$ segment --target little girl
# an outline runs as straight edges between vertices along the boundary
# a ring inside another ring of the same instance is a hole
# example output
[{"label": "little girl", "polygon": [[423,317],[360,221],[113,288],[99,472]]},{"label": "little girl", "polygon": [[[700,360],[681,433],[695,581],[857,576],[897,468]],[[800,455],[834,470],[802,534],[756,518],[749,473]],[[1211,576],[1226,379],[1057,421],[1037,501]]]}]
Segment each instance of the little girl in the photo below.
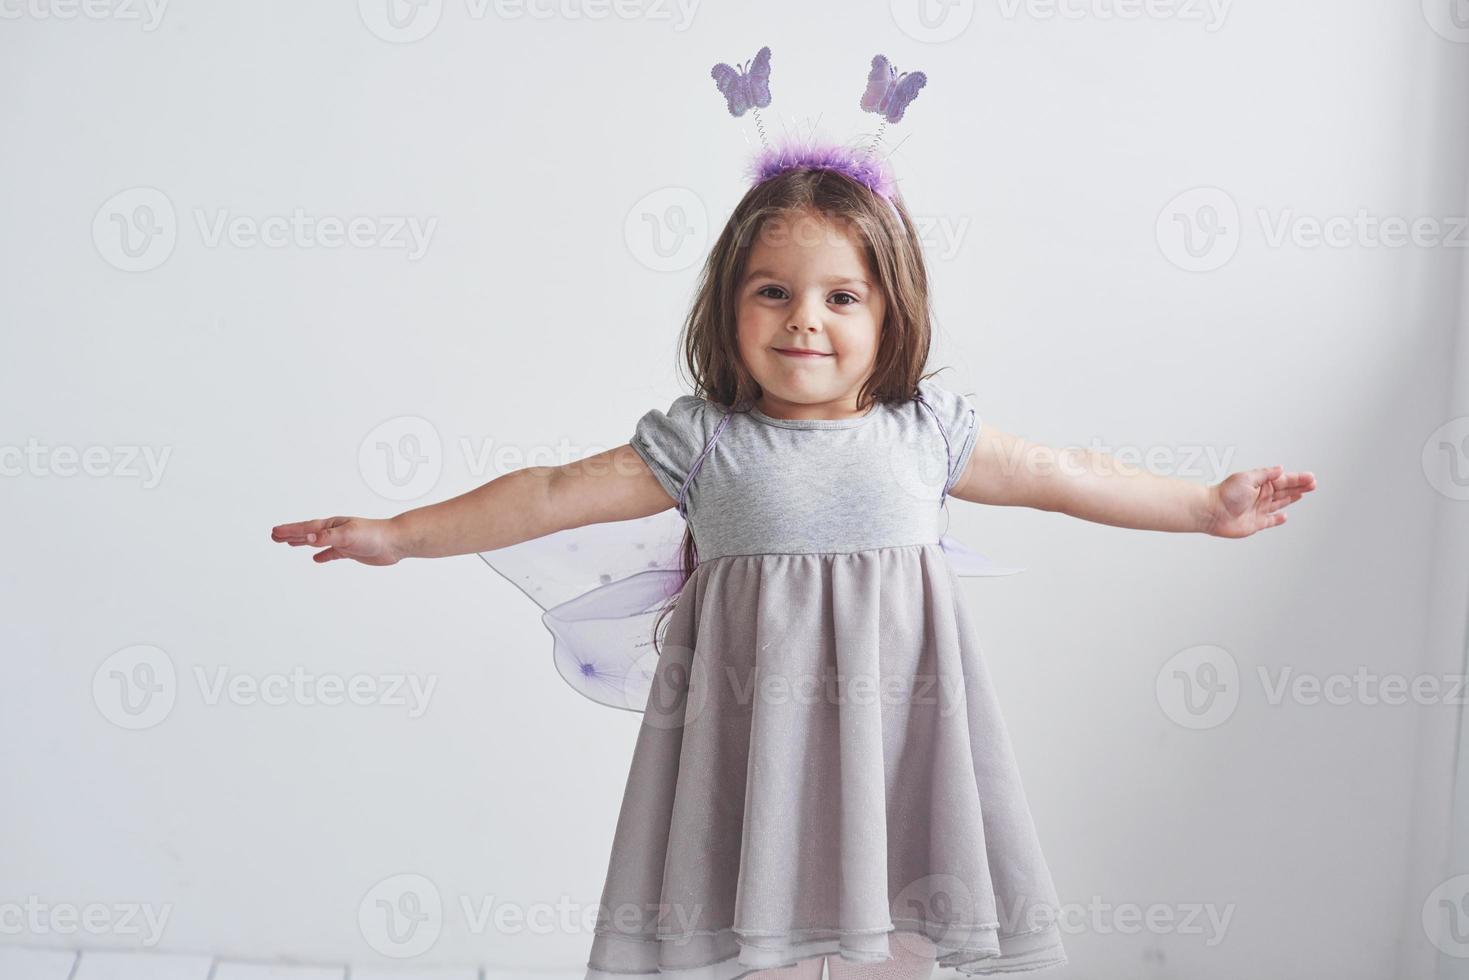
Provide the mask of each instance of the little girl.
[{"label": "little girl", "polygon": [[1236,473],[1214,486],[1120,469],[1099,453],[1070,456],[981,424],[973,404],[922,374],[931,346],[928,280],[915,227],[899,197],[887,198],[837,168],[791,165],[756,183],[739,202],[709,256],[684,333],[684,354],[698,393],[642,415],[628,444],[568,465],[513,471],[461,496],[384,519],[333,517],[276,526],[274,540],[321,548],[314,561],[350,558],[368,564],[489,551],[585,524],[642,518],[676,505],[687,520],[684,585],[669,615],[618,818],[586,979],[817,980],[904,980],[929,977],[936,964],[972,975],[1034,969],[1067,963],[1058,925],[1059,904],[1035,831],[975,626],[938,538],[945,498],[1043,509],[1116,526],[1241,538],[1285,522],[1284,507],[1315,487],[1314,477],[1277,466]]}]

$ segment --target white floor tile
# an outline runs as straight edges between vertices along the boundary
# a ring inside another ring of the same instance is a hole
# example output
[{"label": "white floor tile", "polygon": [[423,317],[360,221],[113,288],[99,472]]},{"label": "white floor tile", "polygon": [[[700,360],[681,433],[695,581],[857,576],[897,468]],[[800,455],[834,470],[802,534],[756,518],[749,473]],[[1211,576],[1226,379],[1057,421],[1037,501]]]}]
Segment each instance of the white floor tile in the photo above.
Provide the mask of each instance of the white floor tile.
[{"label": "white floor tile", "polygon": [[479,980],[479,972],[476,968],[441,969],[417,968],[408,966],[396,967],[350,968],[350,980]]},{"label": "white floor tile", "polygon": [[14,946],[0,946],[0,980],[68,980],[76,960],[76,952],[68,950],[33,948]]},{"label": "white floor tile", "polygon": [[342,967],[329,967],[314,965],[291,965],[263,962],[252,962],[229,960],[217,960],[212,980],[346,980],[346,970]]},{"label": "white floor tile", "polygon": [[73,980],[208,980],[213,957],[205,955],[173,954],[147,951],[119,950],[83,950]]}]

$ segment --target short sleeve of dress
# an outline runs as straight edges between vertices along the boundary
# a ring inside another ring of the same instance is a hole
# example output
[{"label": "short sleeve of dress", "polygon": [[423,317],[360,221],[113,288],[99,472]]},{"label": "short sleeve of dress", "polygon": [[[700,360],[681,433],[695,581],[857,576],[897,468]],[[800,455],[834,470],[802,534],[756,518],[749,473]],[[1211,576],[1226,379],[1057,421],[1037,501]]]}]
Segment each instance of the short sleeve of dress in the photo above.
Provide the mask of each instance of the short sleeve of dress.
[{"label": "short sleeve of dress", "polygon": [[929,377],[919,382],[918,389],[924,400],[933,410],[933,414],[942,429],[940,443],[945,445],[948,461],[948,477],[944,488],[945,495],[963,473],[974,448],[981,423],[975,407],[967,396],[951,391]]},{"label": "short sleeve of dress", "polygon": [[669,496],[677,502],[683,484],[706,442],[706,400],[692,395],[683,395],[674,400],[667,412],[654,409],[647,412],[637,422],[630,444],[647,465]]}]

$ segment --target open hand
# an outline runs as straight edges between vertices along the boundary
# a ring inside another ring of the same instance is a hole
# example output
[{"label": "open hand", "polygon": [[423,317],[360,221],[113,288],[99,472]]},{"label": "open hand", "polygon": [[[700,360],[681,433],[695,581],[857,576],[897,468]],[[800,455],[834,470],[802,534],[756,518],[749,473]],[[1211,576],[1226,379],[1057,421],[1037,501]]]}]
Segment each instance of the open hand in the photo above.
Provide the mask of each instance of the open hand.
[{"label": "open hand", "polygon": [[313,560],[320,563],[343,558],[350,558],[367,565],[382,566],[394,564],[404,556],[398,551],[396,538],[389,520],[337,516],[333,517],[278,525],[271,529],[271,539],[295,546],[317,546],[326,549],[313,555]]},{"label": "open hand", "polygon": [[1287,516],[1282,509],[1316,487],[1315,477],[1310,471],[1286,473],[1282,465],[1232,473],[1212,489],[1214,496],[1212,512],[1205,533],[1226,538],[1243,538],[1263,529],[1283,524]]}]

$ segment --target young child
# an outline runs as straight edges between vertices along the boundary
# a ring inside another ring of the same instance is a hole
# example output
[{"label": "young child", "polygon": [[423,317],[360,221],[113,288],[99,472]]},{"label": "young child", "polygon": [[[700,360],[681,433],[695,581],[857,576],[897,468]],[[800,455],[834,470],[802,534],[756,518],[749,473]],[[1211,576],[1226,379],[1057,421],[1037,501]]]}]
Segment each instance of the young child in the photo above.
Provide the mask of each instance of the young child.
[{"label": "young child", "polygon": [[683,980],[817,980],[826,966],[832,980],[922,980],[938,965],[972,975],[1035,969],[1067,963],[1057,921],[1059,903],[1032,821],[1001,712],[957,580],[938,541],[945,499],[1037,508],[1116,526],[1241,538],[1285,522],[1284,507],[1315,488],[1314,476],[1273,467],[1237,472],[1213,487],[1121,468],[1101,454],[1068,455],[981,424],[974,404],[923,374],[931,343],[928,282],[917,232],[900,198],[842,168],[805,161],[767,173],[740,200],[708,257],[682,342],[697,393],[642,415],[628,444],[571,464],[513,471],[461,496],[382,520],[339,516],[276,526],[273,540],[321,548],[313,560],[353,559],[368,564],[490,551],[571,527],[644,517],[676,505],[687,520],[684,585],[671,609],[622,800],[586,980],[673,977]]}]

